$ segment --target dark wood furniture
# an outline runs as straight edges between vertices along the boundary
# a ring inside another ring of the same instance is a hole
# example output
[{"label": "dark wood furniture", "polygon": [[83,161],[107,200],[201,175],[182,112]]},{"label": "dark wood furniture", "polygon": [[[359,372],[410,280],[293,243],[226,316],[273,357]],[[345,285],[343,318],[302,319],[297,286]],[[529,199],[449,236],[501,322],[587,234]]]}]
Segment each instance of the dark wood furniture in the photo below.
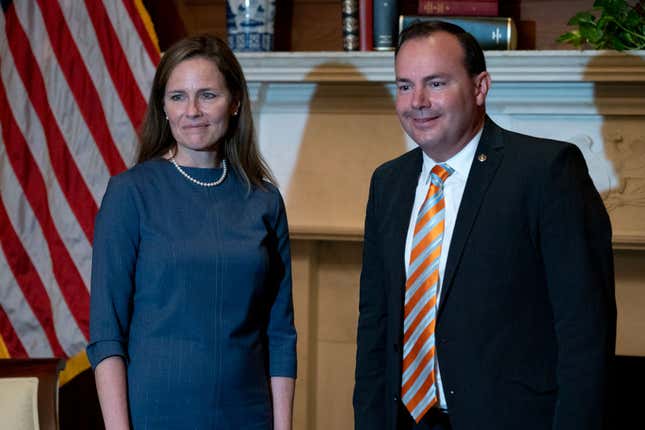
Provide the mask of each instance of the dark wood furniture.
[{"label": "dark wood furniture", "polygon": [[40,430],[59,430],[58,419],[58,376],[60,371],[64,369],[65,365],[65,360],[56,358],[46,358],[44,359],[0,359],[0,378],[30,377],[34,377],[38,378],[38,410]]}]

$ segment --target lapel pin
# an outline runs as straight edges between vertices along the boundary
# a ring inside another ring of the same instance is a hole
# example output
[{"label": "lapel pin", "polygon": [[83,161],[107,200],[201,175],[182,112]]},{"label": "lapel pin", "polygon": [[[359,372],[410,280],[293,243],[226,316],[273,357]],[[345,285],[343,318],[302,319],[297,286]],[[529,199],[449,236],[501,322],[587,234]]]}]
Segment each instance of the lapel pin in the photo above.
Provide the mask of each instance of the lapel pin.
[{"label": "lapel pin", "polygon": [[480,153],[477,157],[478,161],[481,162],[485,162],[487,159],[487,155],[482,153]]}]

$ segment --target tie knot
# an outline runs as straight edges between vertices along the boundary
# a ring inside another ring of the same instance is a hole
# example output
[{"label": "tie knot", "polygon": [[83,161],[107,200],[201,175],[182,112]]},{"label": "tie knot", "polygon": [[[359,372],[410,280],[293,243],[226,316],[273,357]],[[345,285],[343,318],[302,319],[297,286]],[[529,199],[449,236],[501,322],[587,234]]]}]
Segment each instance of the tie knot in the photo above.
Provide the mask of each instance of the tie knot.
[{"label": "tie knot", "polygon": [[454,169],[445,163],[440,163],[442,164],[437,164],[432,168],[431,173],[431,180],[438,186],[437,182],[443,184],[448,177],[454,172]]}]

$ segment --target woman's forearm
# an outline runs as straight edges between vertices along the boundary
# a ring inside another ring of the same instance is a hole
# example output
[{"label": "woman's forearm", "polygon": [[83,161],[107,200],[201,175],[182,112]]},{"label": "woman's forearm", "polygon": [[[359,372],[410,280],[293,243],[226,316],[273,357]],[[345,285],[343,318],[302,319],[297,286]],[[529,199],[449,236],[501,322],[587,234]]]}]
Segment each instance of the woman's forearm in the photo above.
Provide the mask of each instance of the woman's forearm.
[{"label": "woman's forearm", "polygon": [[98,364],[95,370],[95,377],[98,395],[106,430],[130,430],[129,422],[127,393],[126,370],[124,360],[119,356],[113,356],[105,359]]},{"label": "woman's forearm", "polygon": [[293,408],[293,403],[295,388],[295,379],[287,377],[271,377],[271,387],[273,403],[274,430],[292,430]]}]

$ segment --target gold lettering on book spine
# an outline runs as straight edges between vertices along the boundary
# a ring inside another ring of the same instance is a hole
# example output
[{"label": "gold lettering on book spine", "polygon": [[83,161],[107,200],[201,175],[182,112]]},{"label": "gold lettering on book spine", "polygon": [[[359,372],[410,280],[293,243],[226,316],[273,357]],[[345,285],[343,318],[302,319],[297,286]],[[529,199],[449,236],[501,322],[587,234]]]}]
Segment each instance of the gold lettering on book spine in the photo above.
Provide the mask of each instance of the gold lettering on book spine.
[{"label": "gold lettering on book spine", "polygon": [[450,2],[436,1],[427,1],[423,3],[423,12],[427,15],[442,14],[446,15],[450,12],[451,8]]}]

